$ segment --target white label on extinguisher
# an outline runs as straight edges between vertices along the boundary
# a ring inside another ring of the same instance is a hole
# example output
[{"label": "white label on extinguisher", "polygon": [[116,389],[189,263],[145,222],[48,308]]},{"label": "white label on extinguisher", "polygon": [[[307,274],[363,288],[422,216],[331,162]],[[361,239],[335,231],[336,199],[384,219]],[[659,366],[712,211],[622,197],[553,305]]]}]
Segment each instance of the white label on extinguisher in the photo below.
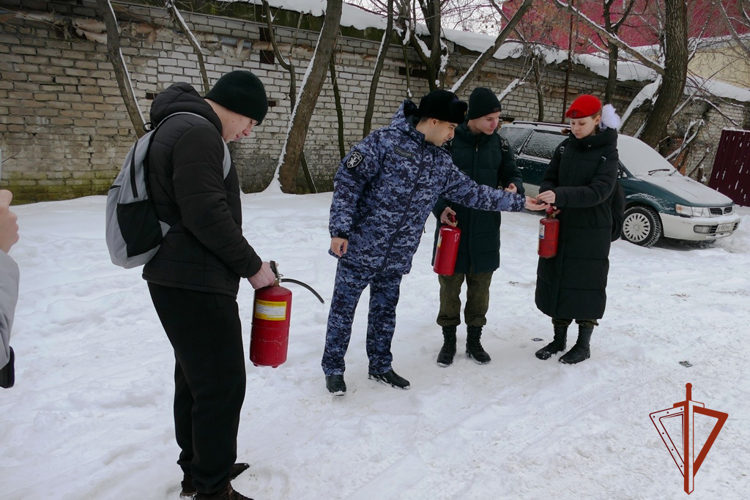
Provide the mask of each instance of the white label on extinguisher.
[{"label": "white label on extinguisher", "polygon": [[255,318],[272,321],[282,321],[286,320],[286,316],[287,302],[257,300],[256,302],[254,314]]},{"label": "white label on extinguisher", "polygon": [[540,224],[539,227],[539,240],[544,239],[545,230],[545,226],[544,224]]},{"label": "white label on extinguisher", "polygon": [[439,248],[441,247],[442,239],[442,233],[439,233],[438,238],[438,239],[436,247]]}]

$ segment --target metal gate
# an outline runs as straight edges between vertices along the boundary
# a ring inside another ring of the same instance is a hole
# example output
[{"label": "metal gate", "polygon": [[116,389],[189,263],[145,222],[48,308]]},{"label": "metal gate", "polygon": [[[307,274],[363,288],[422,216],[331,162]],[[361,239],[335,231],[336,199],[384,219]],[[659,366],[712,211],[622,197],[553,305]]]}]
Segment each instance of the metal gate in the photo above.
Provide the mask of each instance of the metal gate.
[{"label": "metal gate", "polygon": [[709,183],[709,187],[713,188],[731,198],[735,203],[745,206],[750,206],[750,131],[744,130],[723,130],[721,136]]}]

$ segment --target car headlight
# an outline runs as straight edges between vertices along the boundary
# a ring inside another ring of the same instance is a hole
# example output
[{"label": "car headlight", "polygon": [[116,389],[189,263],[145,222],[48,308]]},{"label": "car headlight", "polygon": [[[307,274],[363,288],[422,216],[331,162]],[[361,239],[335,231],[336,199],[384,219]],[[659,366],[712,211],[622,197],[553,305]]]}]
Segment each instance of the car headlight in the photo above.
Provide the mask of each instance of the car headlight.
[{"label": "car headlight", "polygon": [[675,204],[675,211],[680,215],[687,217],[710,217],[710,209],[707,207],[695,207],[679,204]]}]

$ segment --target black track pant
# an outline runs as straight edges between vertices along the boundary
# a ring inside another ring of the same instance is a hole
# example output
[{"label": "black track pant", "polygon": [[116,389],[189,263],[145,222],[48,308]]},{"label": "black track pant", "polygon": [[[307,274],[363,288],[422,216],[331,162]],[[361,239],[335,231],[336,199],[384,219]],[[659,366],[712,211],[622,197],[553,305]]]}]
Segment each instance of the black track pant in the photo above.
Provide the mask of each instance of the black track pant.
[{"label": "black track pant", "polygon": [[173,347],[176,359],[174,413],[176,439],[181,451],[178,463],[185,472],[191,472],[195,486],[200,493],[212,493],[226,486],[229,480],[229,472],[236,459],[236,444],[241,409],[244,399],[246,383],[245,366],[239,314],[236,299],[227,295],[200,292],[148,283],[152,300],[162,324]]}]

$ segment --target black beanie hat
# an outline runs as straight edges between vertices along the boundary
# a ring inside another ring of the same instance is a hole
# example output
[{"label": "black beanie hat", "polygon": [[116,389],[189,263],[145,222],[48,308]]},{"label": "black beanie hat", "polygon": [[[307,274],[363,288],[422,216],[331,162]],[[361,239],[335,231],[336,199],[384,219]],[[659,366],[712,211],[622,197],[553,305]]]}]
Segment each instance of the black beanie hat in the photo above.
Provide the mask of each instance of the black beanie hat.
[{"label": "black beanie hat", "polygon": [[254,119],[260,124],[267,113],[268,104],[264,86],[260,79],[250,71],[244,70],[234,70],[222,76],[204,98],[211,100],[233,112]]},{"label": "black beanie hat", "polygon": [[468,119],[471,120],[482,117],[486,115],[502,111],[501,105],[495,93],[491,89],[480,87],[478,87],[473,90],[469,99],[469,106]]},{"label": "black beanie hat", "polygon": [[444,121],[458,124],[463,123],[466,114],[467,104],[459,100],[457,96],[453,93],[445,90],[435,90],[422,98],[419,105],[418,114],[420,118],[434,118]]}]

